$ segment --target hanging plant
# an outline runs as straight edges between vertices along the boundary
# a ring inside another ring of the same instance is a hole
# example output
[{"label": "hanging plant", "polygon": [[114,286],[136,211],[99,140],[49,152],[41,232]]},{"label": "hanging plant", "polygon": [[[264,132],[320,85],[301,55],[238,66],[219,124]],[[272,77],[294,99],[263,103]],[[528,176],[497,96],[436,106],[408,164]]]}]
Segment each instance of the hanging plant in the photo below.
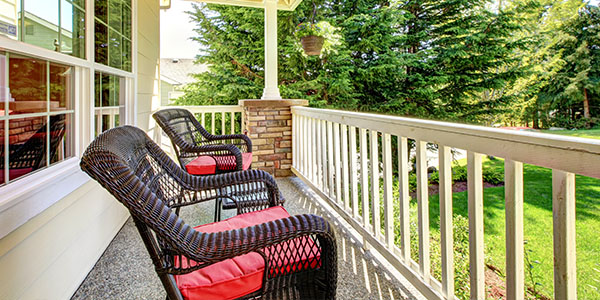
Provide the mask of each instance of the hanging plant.
[{"label": "hanging plant", "polygon": [[334,37],[334,29],[328,22],[324,21],[316,23],[315,21],[317,13],[317,6],[314,0],[312,1],[313,9],[311,19],[309,23],[299,23],[295,32],[296,37],[300,39],[304,52],[308,55],[320,55],[324,45],[328,46],[327,39]]},{"label": "hanging plant", "polygon": [[325,39],[324,37],[325,33],[322,29],[322,26],[318,26],[321,24],[307,23],[299,24],[295,33],[296,37],[300,39],[302,46],[304,50],[307,55],[320,55]]}]

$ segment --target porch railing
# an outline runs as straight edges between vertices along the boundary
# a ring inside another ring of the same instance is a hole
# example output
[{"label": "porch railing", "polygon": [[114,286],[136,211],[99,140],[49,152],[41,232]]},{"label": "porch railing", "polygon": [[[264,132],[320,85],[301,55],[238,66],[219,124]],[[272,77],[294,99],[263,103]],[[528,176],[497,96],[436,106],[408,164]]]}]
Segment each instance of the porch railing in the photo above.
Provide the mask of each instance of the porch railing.
[{"label": "porch railing", "polygon": [[[452,148],[467,150],[470,283],[471,299],[484,299],[485,295],[482,158],[485,154],[505,158],[506,272],[507,299],[524,299],[523,192],[523,163],[552,168],[554,264],[554,290],[556,299],[576,299],[575,232],[575,174],[600,178],[600,142],[582,139],[527,132],[516,132],[499,129],[381,115],[299,107],[293,107],[293,171],[330,203],[335,210],[362,235],[365,243],[379,252],[429,299],[454,299],[454,269],[452,202]],[[427,154],[427,143],[437,145],[439,158],[439,186],[442,282],[430,275],[430,247]],[[414,140],[416,161],[416,189],[418,229],[418,264],[410,257],[409,195],[409,139]],[[399,180],[399,220],[394,220],[393,180]],[[396,236],[393,222],[399,222],[400,234]],[[394,160],[398,167],[393,167]],[[392,175],[397,172],[397,179]]]}]

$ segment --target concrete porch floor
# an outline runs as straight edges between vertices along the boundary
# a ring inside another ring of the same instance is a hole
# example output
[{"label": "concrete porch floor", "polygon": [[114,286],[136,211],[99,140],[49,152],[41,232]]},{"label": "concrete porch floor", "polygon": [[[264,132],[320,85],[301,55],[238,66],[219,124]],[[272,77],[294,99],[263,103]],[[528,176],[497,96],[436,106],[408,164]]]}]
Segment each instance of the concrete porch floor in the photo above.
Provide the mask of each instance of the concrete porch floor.
[{"label": "concrete porch floor", "polygon": [[[335,226],[338,245],[338,280],[337,299],[423,299],[422,295],[398,273],[387,269],[381,265],[386,263],[378,259],[370,251],[365,252],[356,238],[343,224],[342,218],[324,207],[316,200],[314,192],[297,178],[292,177],[276,180],[286,200],[284,207],[292,214],[312,213],[323,216]],[[166,294],[155,272],[151,261],[133,222],[129,219],[75,293],[71,299],[165,299]],[[214,209],[212,202],[196,206],[195,210],[183,211],[182,215],[186,221],[198,219],[197,225],[211,222]]]}]

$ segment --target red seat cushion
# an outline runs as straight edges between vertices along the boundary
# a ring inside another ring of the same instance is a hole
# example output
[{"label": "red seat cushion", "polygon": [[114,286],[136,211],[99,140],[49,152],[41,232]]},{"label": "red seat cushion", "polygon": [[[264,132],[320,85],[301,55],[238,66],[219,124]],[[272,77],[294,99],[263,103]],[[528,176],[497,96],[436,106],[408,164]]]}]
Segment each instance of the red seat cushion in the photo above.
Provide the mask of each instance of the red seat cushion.
[{"label": "red seat cushion", "polygon": [[[201,299],[222,300],[235,299],[259,290],[262,286],[264,271],[264,259],[260,254],[253,252],[217,263],[188,274],[175,276],[177,285],[185,299]],[[260,211],[239,215],[220,222],[202,225],[194,228],[199,231],[208,233],[224,231],[247,227],[283,218],[289,217],[289,213],[281,206],[277,206]],[[283,258],[277,263],[282,268],[277,268],[277,272],[287,271],[300,269],[305,266],[307,261],[311,261],[311,268],[317,267],[317,262],[320,256],[317,245],[309,238],[299,238],[292,241],[292,247],[305,247],[302,255],[298,255],[294,263],[287,258]],[[264,249],[267,255],[274,250],[280,254],[281,244]],[[292,249],[288,251],[296,251]]]},{"label": "red seat cushion", "polygon": [[[232,156],[200,156],[192,161],[186,165],[186,169],[188,173],[195,175],[206,175],[215,174],[218,165],[218,170],[234,170],[236,166],[236,160],[235,156],[231,155]],[[247,170],[250,166],[252,162],[252,155],[251,151],[246,153],[242,153],[243,165],[242,163],[243,170]]]},{"label": "red seat cushion", "polygon": [[200,156],[195,159],[186,165],[186,169],[188,173],[195,175],[204,175],[215,174],[216,168],[216,161],[210,156]]}]

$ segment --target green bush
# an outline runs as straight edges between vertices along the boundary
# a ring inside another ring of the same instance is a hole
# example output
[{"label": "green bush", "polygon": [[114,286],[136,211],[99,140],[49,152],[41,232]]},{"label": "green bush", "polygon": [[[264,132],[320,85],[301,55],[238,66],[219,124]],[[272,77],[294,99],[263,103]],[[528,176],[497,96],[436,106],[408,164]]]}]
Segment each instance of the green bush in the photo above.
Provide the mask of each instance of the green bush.
[{"label": "green bush", "polygon": [[[494,185],[498,185],[503,184],[503,174],[501,169],[491,168],[483,168],[482,173],[483,181]],[[456,166],[452,168],[452,178],[453,182],[467,182],[467,166]],[[409,174],[409,185],[410,191],[415,191],[417,186],[416,179],[416,174],[414,171]],[[435,184],[439,183],[439,172],[437,170],[429,174],[429,184]]]}]

